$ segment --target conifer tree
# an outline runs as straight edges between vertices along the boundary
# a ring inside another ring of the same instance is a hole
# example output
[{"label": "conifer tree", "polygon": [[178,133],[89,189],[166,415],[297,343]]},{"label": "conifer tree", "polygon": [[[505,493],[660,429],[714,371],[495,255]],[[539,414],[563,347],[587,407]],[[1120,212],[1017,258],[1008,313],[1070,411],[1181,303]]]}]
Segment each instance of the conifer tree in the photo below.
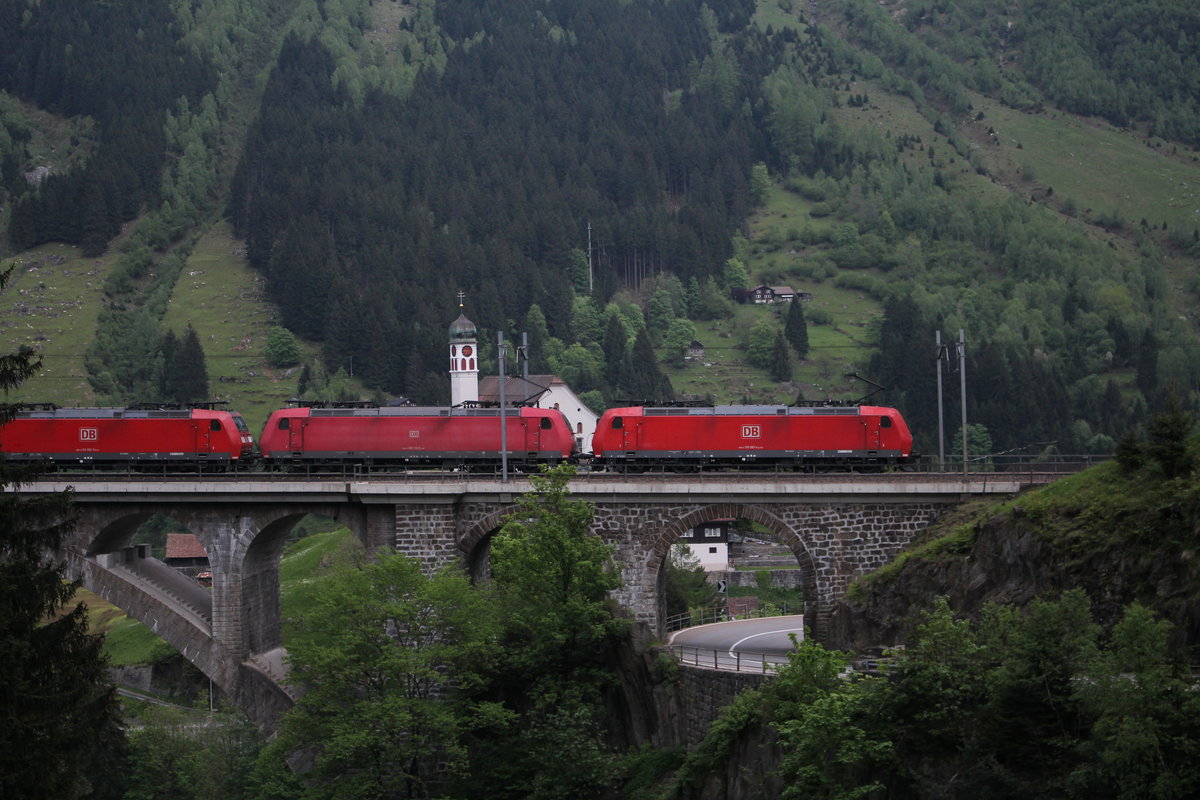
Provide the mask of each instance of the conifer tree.
[{"label": "conifer tree", "polygon": [[627,362],[627,337],[625,328],[617,314],[613,313],[609,315],[602,345],[605,358],[605,379],[614,391],[624,383],[624,369]]},{"label": "conifer tree", "polygon": [[806,320],[801,301],[795,297],[790,304],[784,328],[784,335],[801,359],[805,358],[809,350],[809,341]]},{"label": "conifer tree", "polygon": [[173,394],[174,380],[173,368],[180,345],[178,337],[173,330],[168,329],[162,339],[160,350],[162,355],[162,368],[160,373],[159,386],[160,396],[164,399],[171,399]]},{"label": "conifer tree", "polygon": [[166,376],[167,399],[184,404],[207,399],[209,391],[209,381],[204,353],[197,333],[190,323],[184,335],[172,352],[169,362],[164,348],[164,372]]},{"label": "conifer tree", "polygon": [[[120,720],[115,688],[110,680],[100,637],[90,634],[83,604],[68,606],[78,584],[65,580],[65,566],[53,563],[48,554],[58,547],[71,526],[70,494],[63,493],[33,498],[5,490],[7,486],[34,477],[31,473],[0,461],[0,672],[0,704],[5,720],[0,726],[0,795],[8,800],[28,798],[115,798],[121,796],[120,774],[126,742]],[[0,391],[13,390],[41,366],[27,347],[0,358]],[[14,418],[16,407],[0,404],[0,440],[4,424]],[[12,269],[0,274],[1,289]]]},{"label": "conifer tree", "polygon": [[770,371],[771,378],[776,381],[783,382],[791,380],[792,365],[787,342],[782,332],[777,332],[775,339],[772,354],[772,361]]}]

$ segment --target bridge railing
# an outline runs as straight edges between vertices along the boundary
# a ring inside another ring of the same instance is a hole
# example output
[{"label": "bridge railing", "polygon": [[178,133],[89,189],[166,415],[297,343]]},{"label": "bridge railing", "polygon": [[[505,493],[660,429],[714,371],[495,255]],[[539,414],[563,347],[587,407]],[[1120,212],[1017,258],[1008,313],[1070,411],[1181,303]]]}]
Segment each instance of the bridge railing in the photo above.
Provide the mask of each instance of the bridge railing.
[{"label": "bridge railing", "polygon": [[913,466],[914,471],[923,473],[964,474],[994,473],[999,476],[1028,474],[1041,475],[1063,475],[1076,473],[1095,465],[1111,460],[1111,455],[1083,454],[1037,454],[996,453],[981,455],[969,455],[964,470],[962,454],[948,454],[943,461],[935,455],[921,455]]},{"label": "bridge railing", "polygon": [[[444,479],[450,474],[457,480],[491,481],[497,477],[498,471],[447,471],[431,468],[372,467],[360,464],[303,468],[297,472],[269,472],[256,463],[182,465],[164,461],[132,467],[71,466],[48,470],[47,475],[78,477],[86,476],[101,479],[221,480],[225,481],[254,480],[292,481],[302,478],[330,478],[363,480],[377,478],[413,480]],[[1110,459],[1109,455],[1079,454],[1027,454],[1000,453],[968,456],[965,470],[961,454],[948,454],[942,461],[935,455],[922,455],[898,471],[931,475],[993,474],[1013,478],[1028,476],[1033,479],[1074,473]],[[840,471],[814,467],[812,472],[782,466],[775,468],[753,465],[741,469],[724,466],[711,468],[711,475],[742,475],[757,477],[774,473],[789,475],[836,475]],[[623,472],[586,468],[580,471],[580,478],[596,480],[627,477]],[[668,465],[645,469],[640,475],[673,474]]]},{"label": "bridge railing", "polygon": [[679,663],[710,669],[761,674],[771,674],[788,663],[788,655],[779,653],[743,652],[698,647],[687,645],[670,645],[669,650]]}]

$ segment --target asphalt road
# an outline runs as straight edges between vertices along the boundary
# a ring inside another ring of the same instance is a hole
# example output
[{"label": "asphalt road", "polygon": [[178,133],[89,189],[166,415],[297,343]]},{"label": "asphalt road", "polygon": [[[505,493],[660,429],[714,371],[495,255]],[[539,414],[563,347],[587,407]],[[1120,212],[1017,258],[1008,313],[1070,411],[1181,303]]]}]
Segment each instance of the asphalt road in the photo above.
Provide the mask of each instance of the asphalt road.
[{"label": "asphalt road", "polygon": [[712,668],[745,671],[762,671],[787,662],[787,654],[794,648],[790,636],[794,634],[799,642],[803,637],[803,615],[792,615],[740,620],[736,620],[699,626],[676,631],[670,638],[669,646],[683,662]]}]

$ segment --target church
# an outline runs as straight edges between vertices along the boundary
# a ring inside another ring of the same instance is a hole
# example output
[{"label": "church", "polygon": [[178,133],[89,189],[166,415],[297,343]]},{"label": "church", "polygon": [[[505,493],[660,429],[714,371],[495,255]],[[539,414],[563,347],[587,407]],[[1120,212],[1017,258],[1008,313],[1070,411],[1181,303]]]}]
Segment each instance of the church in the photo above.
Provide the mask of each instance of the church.
[{"label": "church", "polygon": [[[523,375],[505,376],[504,397],[507,405],[520,404],[543,408],[557,408],[562,412],[575,435],[577,452],[591,453],[592,439],[599,416],[558,376],[551,374]],[[477,327],[463,314],[460,295],[460,315],[449,327],[451,406],[475,403],[500,404],[500,376],[479,377]]]}]

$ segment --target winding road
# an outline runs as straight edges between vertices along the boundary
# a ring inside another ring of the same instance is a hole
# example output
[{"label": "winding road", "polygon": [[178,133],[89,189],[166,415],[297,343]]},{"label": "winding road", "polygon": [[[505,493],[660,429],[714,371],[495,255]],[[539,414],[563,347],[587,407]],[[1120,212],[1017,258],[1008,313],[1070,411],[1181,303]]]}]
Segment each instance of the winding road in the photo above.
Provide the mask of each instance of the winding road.
[{"label": "winding road", "polygon": [[790,615],[721,622],[676,631],[669,640],[669,647],[682,662],[710,668],[743,671],[768,671],[770,667],[787,663],[789,653],[793,648],[792,635],[799,641],[803,639],[804,615]]}]

